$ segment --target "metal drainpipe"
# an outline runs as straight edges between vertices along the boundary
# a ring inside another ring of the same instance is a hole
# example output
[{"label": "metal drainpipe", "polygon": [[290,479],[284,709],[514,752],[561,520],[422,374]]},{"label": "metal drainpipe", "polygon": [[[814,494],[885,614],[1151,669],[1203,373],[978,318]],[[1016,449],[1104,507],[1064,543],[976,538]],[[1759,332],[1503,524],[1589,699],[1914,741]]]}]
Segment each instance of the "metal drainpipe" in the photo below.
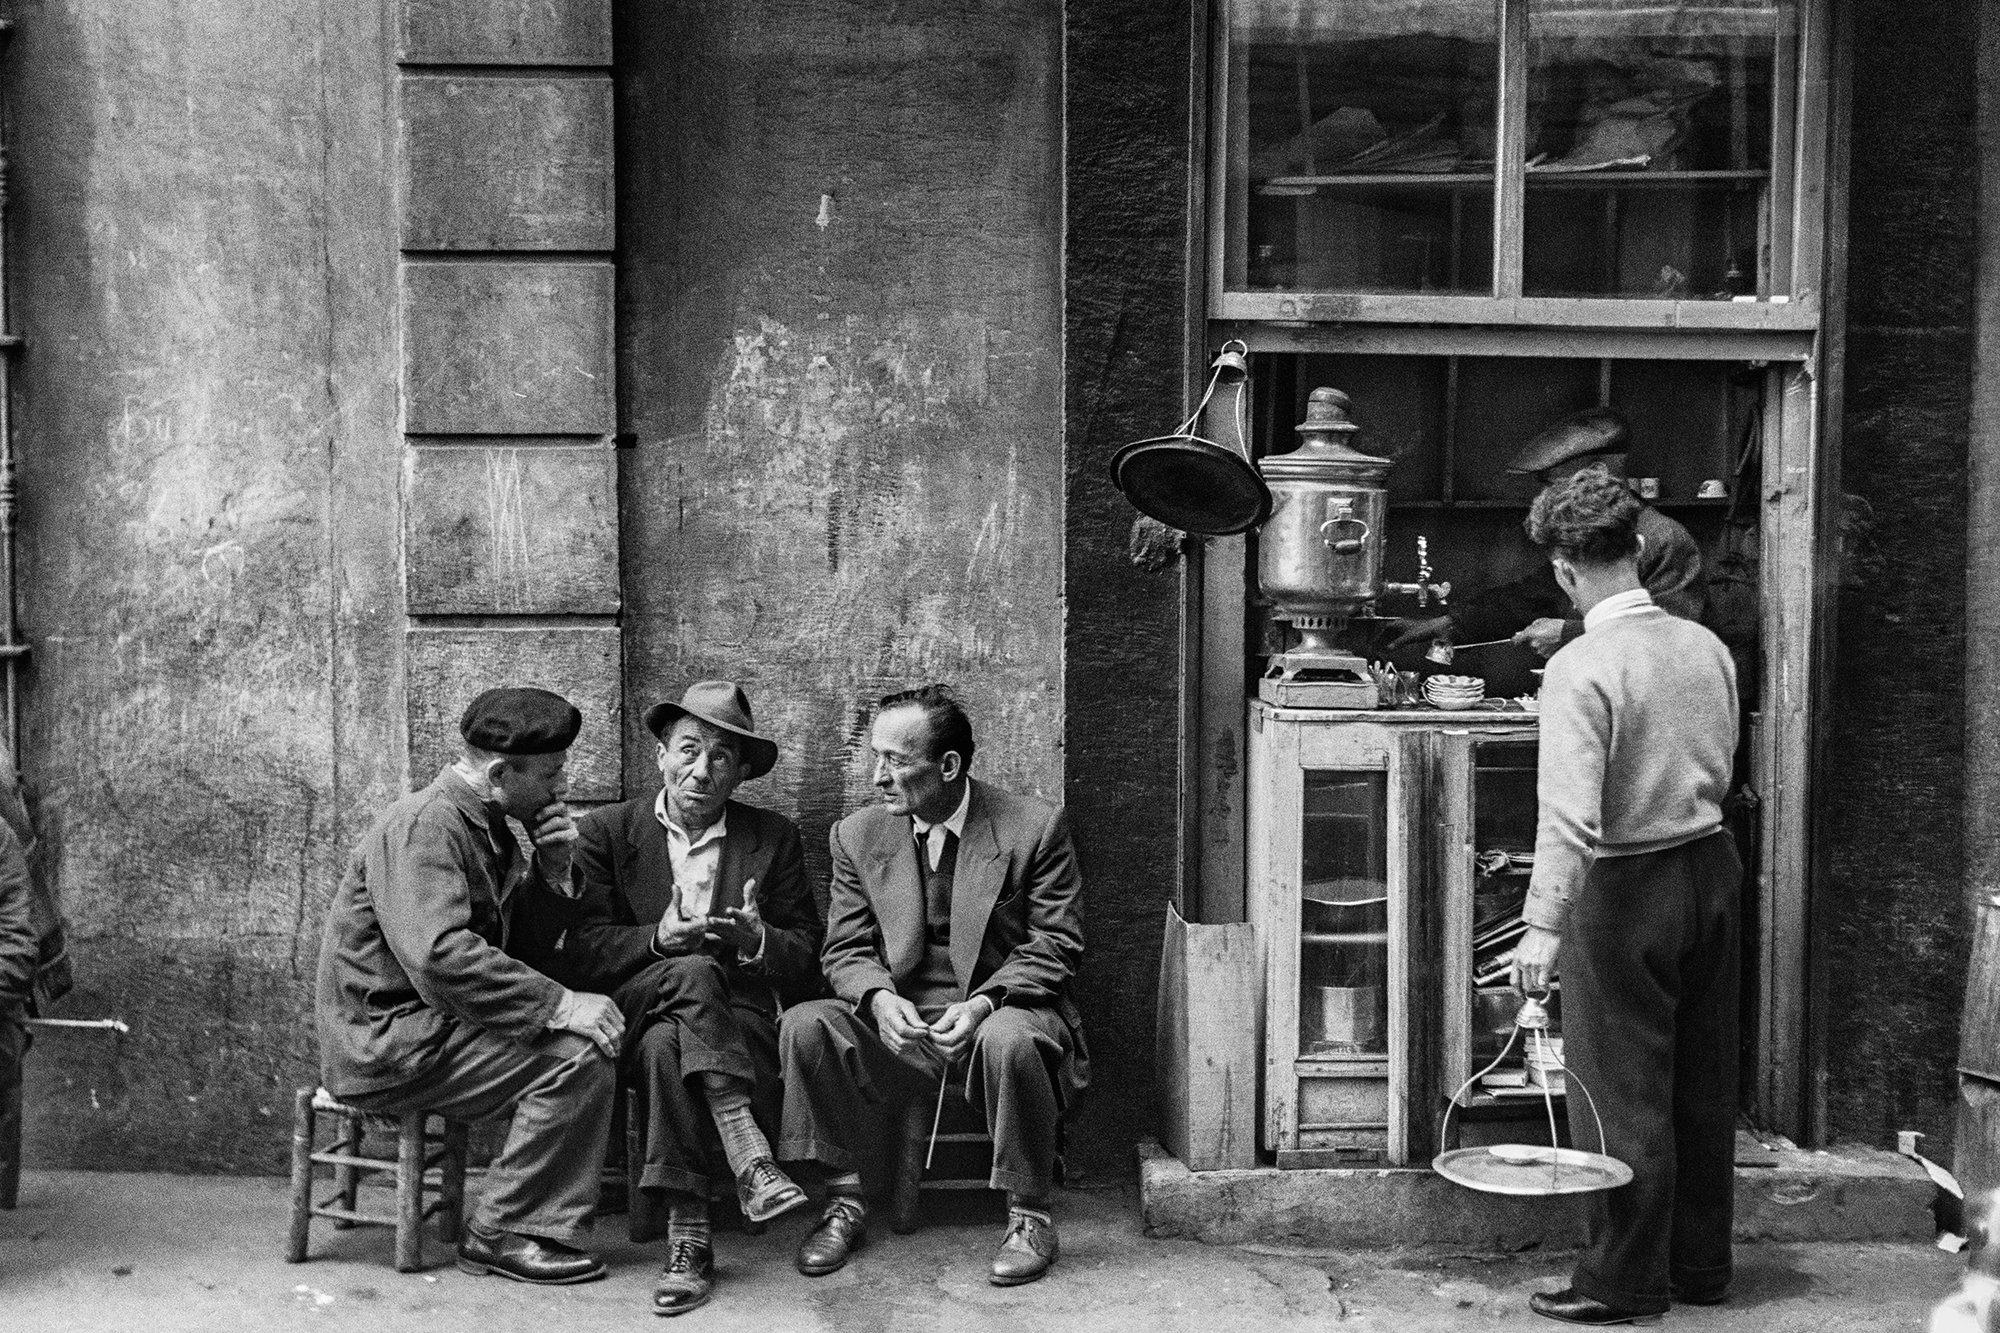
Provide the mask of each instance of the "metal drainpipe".
[{"label": "metal drainpipe", "polygon": [[[13,361],[23,342],[11,330],[7,293],[8,164],[4,121],[0,121],[0,662],[4,663],[5,741],[12,756],[20,755],[18,670],[29,649],[21,637],[16,615],[15,528],[17,501],[12,403]],[[0,54],[7,52],[14,30],[13,20],[0,20]]]},{"label": "metal drainpipe", "polygon": [[1996,997],[1992,985],[2000,959],[2000,16],[1992,6],[1980,6],[1975,60],[1977,188],[1973,303],[1974,347],[1967,466],[1967,497],[1962,850],[1967,911],[1973,942],[1961,1028],[1959,1114],[1954,1163],[1968,1189],[2000,1185],[2000,1050],[1991,1049]]}]

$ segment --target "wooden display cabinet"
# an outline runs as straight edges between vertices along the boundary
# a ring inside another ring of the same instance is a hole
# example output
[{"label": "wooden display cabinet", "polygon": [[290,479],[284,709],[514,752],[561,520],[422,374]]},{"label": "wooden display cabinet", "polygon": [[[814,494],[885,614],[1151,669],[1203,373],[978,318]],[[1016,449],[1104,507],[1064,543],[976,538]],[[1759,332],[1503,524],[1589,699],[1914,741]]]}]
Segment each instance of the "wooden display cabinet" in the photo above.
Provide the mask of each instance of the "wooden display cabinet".
[{"label": "wooden display cabinet", "polygon": [[1265,1072],[1261,1139],[1281,1167],[1421,1164],[1433,1155],[1446,1096],[1472,1071],[1467,1062],[1476,1053],[1473,934],[1480,839],[1513,851],[1532,849],[1534,715],[1422,710],[1337,711],[1284,708],[1254,700],[1250,705],[1250,915],[1265,957]]}]

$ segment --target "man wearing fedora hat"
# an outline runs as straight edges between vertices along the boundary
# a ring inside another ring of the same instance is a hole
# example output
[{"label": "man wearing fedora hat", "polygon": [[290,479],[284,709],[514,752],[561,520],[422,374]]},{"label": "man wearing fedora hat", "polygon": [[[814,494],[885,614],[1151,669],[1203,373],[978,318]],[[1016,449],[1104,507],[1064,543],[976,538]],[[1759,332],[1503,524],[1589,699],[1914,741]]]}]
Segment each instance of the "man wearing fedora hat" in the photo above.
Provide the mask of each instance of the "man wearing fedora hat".
[{"label": "man wearing fedora hat", "polygon": [[614,996],[628,1024],[622,1075],[635,1091],[642,1151],[627,1165],[632,1184],[629,1220],[634,1241],[667,1235],[667,1261],[653,1291],[654,1312],[673,1316],[706,1304],[714,1288],[714,1263],[708,1212],[709,1164],[720,1147],[746,1218],[760,1223],[807,1202],[804,1193],[776,1166],[766,1132],[779,1123],[777,1020],[781,1005],[823,993],[817,957],[823,927],[806,872],[798,829],[779,814],[731,799],[739,783],[768,774],[778,758],[777,744],[756,731],[749,701],[737,684],[711,680],[690,685],[678,702],[657,703],[645,714],[663,783],[657,793],[591,811],[580,820],[577,859],[581,893],[573,911],[547,926],[552,975]]},{"label": "man wearing fedora hat", "polygon": [[[1392,649],[1433,639],[1478,644],[1507,638],[1545,658],[1583,633],[1584,621],[1543,560],[1538,562],[1528,575],[1471,597],[1435,618],[1396,620]],[[1539,432],[1509,463],[1508,472],[1533,476],[1546,488],[1588,468],[1602,468],[1615,477],[1624,475],[1629,428],[1621,413],[1601,406],[1578,412]],[[1640,578],[1658,606],[1682,619],[1700,620],[1706,605],[1706,582],[1699,545],[1683,525],[1649,504],[1640,504],[1638,524]]]},{"label": "man wearing fedora hat", "polygon": [[[360,1110],[394,1115],[420,1110],[462,1120],[511,1119],[504,1145],[492,1162],[457,1254],[461,1269],[543,1284],[582,1282],[605,1275],[601,1259],[576,1247],[590,1233],[616,1081],[613,1064],[625,1023],[607,996],[557,982],[516,950],[525,906],[570,894],[575,827],[564,802],[566,753],[582,726],[579,710],[557,694],[534,688],[497,688],[480,694],[462,715],[462,755],[427,787],[392,804],[356,848],[326,915],[314,994],[324,1087]],[[508,818],[528,827],[534,852],[524,860]]]}]

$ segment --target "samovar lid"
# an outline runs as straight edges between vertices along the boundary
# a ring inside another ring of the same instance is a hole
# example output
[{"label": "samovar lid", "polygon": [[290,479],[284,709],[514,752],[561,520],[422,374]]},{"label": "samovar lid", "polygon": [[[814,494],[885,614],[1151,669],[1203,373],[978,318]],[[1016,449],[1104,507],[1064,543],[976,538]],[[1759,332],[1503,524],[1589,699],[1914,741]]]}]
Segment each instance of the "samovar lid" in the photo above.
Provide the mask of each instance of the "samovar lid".
[{"label": "samovar lid", "polygon": [[1349,398],[1337,389],[1323,387],[1314,389],[1308,399],[1306,419],[1296,428],[1302,443],[1291,452],[1263,457],[1258,466],[1267,480],[1379,483],[1384,479],[1394,460],[1361,452],[1346,440],[1360,429],[1349,417]]}]

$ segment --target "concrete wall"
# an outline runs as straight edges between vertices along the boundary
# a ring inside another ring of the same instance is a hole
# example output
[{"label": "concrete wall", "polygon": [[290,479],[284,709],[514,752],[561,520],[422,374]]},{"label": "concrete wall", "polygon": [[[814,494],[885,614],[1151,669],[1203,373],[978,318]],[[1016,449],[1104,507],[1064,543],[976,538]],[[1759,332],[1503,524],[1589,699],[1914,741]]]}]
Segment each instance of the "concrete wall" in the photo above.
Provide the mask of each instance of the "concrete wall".
[{"label": "concrete wall", "polygon": [[1948,1161],[1968,927],[1960,846],[1965,491],[1972,338],[1970,301],[1977,158],[1973,137],[1975,8],[1945,0],[1864,0],[1855,7],[1843,488],[1853,497],[1839,621],[1824,803],[1828,831],[1824,948],[1827,1124],[1832,1135],[1892,1147],[1894,1131],[1908,1127],[1934,1135],[1925,1152]]},{"label": "concrete wall", "polygon": [[290,1091],[314,1061],[307,1017],[320,911],[350,841],[401,782],[394,237],[386,94],[391,58],[376,5],[249,0],[228,4],[108,5],[57,0],[14,6],[18,31],[4,64],[11,161],[14,321],[30,343],[20,365],[21,615],[35,651],[26,676],[24,768],[37,800],[45,854],[73,918],[78,987],[65,1013],[127,1017],[132,1036],[42,1034],[30,1062],[28,1153],[35,1163],[270,1169],[281,1160]]}]

